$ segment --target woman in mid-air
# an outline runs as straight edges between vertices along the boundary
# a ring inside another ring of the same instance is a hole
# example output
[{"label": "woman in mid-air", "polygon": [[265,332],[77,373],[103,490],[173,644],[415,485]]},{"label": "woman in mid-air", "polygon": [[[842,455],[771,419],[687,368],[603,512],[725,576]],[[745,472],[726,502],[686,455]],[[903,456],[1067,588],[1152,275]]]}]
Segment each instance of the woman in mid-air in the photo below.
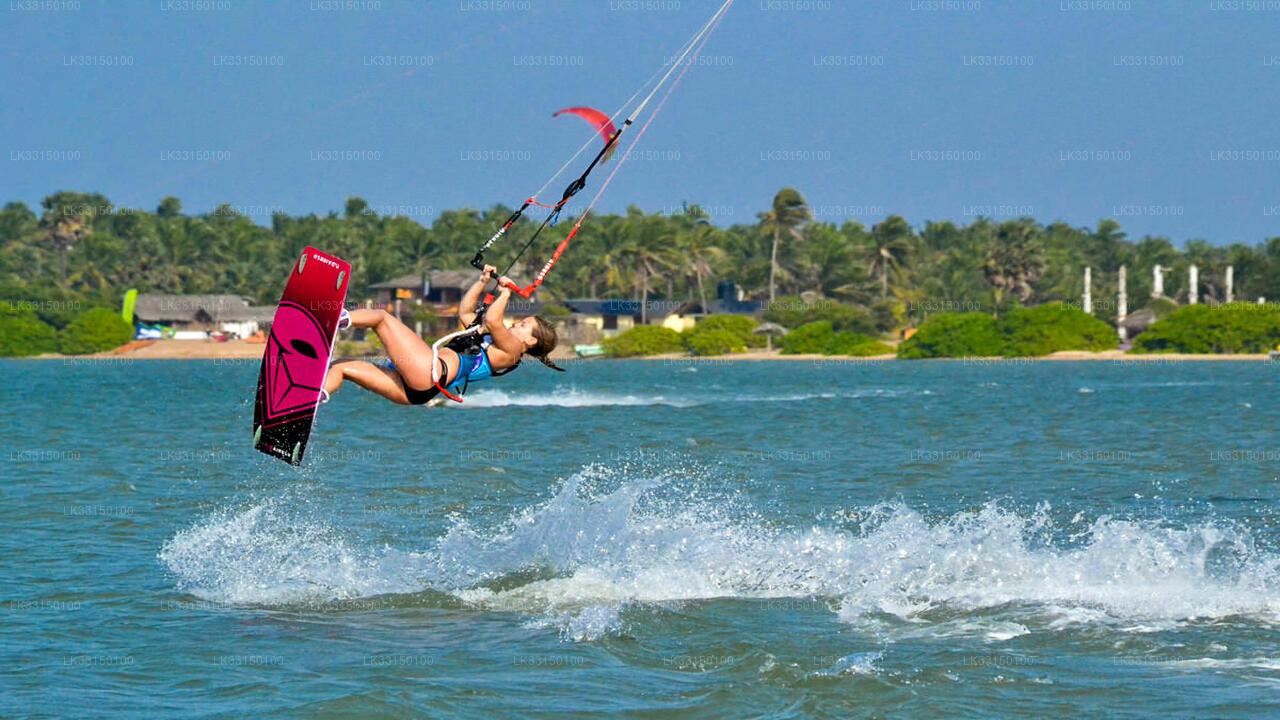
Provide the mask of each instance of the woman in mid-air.
[{"label": "woman in mid-air", "polygon": [[[441,393],[432,375],[432,348],[416,333],[393,315],[383,310],[359,309],[349,312],[343,311],[338,328],[354,327],[373,328],[391,360],[392,367],[381,367],[365,360],[335,363],[327,373],[322,394],[323,402],[346,380],[402,405],[423,405]],[[556,332],[550,324],[536,316],[525,317],[509,327],[504,323],[504,312],[510,296],[506,276],[500,278],[501,290],[485,313],[483,334],[477,354],[467,353],[467,337],[459,338],[440,348],[438,354],[439,386],[454,394],[469,383],[512,371],[526,353],[553,369],[561,370],[547,358],[558,342]],[[475,311],[463,308],[476,308],[485,285],[497,270],[486,265],[480,277],[470,288],[459,304],[459,321],[465,328],[476,319]]]}]

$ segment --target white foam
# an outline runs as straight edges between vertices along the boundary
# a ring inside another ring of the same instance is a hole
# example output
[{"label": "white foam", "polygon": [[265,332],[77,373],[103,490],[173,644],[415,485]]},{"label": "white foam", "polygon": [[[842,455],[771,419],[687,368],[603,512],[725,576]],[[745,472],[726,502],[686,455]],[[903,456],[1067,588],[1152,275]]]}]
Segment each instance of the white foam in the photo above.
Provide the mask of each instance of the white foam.
[{"label": "white foam", "polygon": [[[1181,529],[1102,517],[1064,548],[1044,541],[1053,531],[1047,507],[1025,517],[991,503],[980,510],[931,522],[905,506],[887,506],[872,511],[857,533],[821,527],[790,531],[733,519],[706,504],[666,505],[659,510],[639,511],[637,501],[649,488],[636,484],[593,498],[580,496],[578,482],[572,481],[549,503],[514,516],[507,526],[489,534],[458,527],[440,542],[452,557],[477,557],[473,575],[510,573],[523,566],[546,566],[557,575],[497,593],[462,592],[462,597],[483,607],[526,612],[548,607],[711,598],[838,597],[841,617],[851,622],[878,612],[911,619],[940,606],[968,610],[1022,603],[1048,607],[1057,627],[1108,622],[1141,631],[1176,621],[1244,614],[1272,621],[1280,604],[1275,557],[1254,551],[1247,534],[1210,524]],[[1023,623],[996,623],[971,630],[994,641],[1028,633]],[[1227,574],[1215,569],[1213,556],[1234,556]]]},{"label": "white foam", "polygon": [[[832,511],[826,516],[840,519],[797,529],[764,519],[740,496],[708,496],[688,474],[641,472],[592,466],[570,477],[549,499],[521,509],[496,526],[476,527],[461,518],[431,547],[418,553],[359,548],[331,527],[291,517],[274,503],[220,513],[174,537],[159,554],[185,590],[222,602],[272,604],[434,590],[450,593],[477,608],[511,611],[549,619],[569,638],[591,638],[619,630],[619,610],[632,603],[679,602],[702,599],[817,598],[812,607],[834,606],[843,622],[881,624],[886,613],[924,633],[970,635],[998,643],[1043,627],[1052,631],[1104,624],[1118,631],[1145,632],[1236,615],[1266,623],[1280,622],[1280,558],[1255,547],[1249,531],[1214,519],[1184,525],[1097,517],[1086,529],[1070,535],[1056,528],[1048,506],[1023,514],[994,503],[946,517],[928,518],[903,503]],[[1022,608],[1010,619],[1005,608]]]},{"label": "white foam", "polygon": [[883,651],[850,654],[840,658],[830,667],[812,674],[816,676],[863,675],[875,675],[878,669],[875,664],[883,655]]},{"label": "white foam", "polygon": [[[868,388],[842,393],[827,392],[753,395],[737,393],[733,394],[688,394],[680,393],[644,395],[603,393],[570,388],[543,393],[511,392],[491,388],[470,391],[463,405],[450,404],[449,407],[468,408],[521,407],[549,407],[580,408],[618,406],[623,407],[646,406],[666,406],[683,408],[724,403],[777,403],[804,402],[826,399],[853,399],[883,397],[897,397],[903,393],[899,390],[880,388]],[[928,390],[920,394],[931,394]]]},{"label": "white foam", "polygon": [[563,639],[578,642],[595,640],[619,632],[622,626],[620,611],[618,607],[602,606],[591,606],[576,612],[552,613],[525,624],[529,629],[556,628]]},{"label": "white foam", "polygon": [[576,408],[580,407],[664,405],[676,407],[689,407],[700,403],[674,396],[656,395],[643,396],[600,393],[572,389],[548,393],[525,393],[488,389],[469,392],[463,407],[483,408],[504,407],[557,407]]},{"label": "white foam", "polygon": [[[1280,671],[1280,658],[1256,657],[1252,658],[1192,658],[1177,660],[1159,659],[1151,663],[1169,667],[1195,669],[1254,669],[1274,671]],[[1141,663],[1142,658],[1138,657],[1135,662]]]},{"label": "white foam", "polygon": [[239,511],[221,511],[202,523],[176,534],[162,549],[159,556],[178,580],[179,588],[204,599],[225,603],[271,605],[347,599],[394,592],[411,592],[420,588],[410,576],[392,571],[399,553],[389,552],[375,553],[352,547],[338,532],[325,525],[292,516],[274,500]]}]

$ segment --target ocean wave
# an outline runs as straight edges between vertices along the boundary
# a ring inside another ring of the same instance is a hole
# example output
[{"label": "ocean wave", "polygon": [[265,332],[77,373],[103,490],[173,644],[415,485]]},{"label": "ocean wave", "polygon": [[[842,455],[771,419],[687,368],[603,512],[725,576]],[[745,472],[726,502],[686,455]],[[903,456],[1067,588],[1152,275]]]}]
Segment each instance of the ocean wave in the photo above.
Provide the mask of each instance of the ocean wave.
[{"label": "ocean wave", "polygon": [[615,406],[646,406],[663,405],[675,407],[689,407],[703,403],[681,397],[661,395],[637,395],[601,393],[574,389],[547,393],[509,392],[498,390],[480,390],[468,394],[461,408],[528,407],[562,407],[569,408]]},{"label": "ocean wave", "polygon": [[[853,399],[901,396],[903,391],[884,388],[868,388],[844,393],[825,392],[756,395],[726,394],[707,396],[672,394],[637,395],[604,393],[574,389],[561,390],[545,393],[509,392],[493,389],[479,390],[469,394],[462,406],[448,405],[461,408],[528,407],[562,407],[567,408],[617,406],[666,406],[683,408],[722,403],[762,403],[803,402],[828,399]],[[919,394],[933,394],[926,390]]]},{"label": "ocean wave", "polygon": [[1251,669],[1273,671],[1280,671],[1280,658],[1262,657],[1240,658],[1191,658],[1181,659],[1158,656],[1154,657],[1131,656],[1125,658],[1131,664],[1148,664],[1179,668],[1198,669]]},{"label": "ocean wave", "polygon": [[[688,474],[629,472],[591,465],[567,479],[551,498],[519,510],[500,524],[477,528],[462,517],[430,547],[418,552],[360,548],[330,526],[290,516],[277,502],[219,514],[176,535],[159,554],[183,590],[219,602],[261,604],[339,601],[386,594],[443,593],[473,608],[524,613],[574,639],[591,639],[623,629],[628,606],[707,600],[791,599],[854,624],[905,623],[903,632],[977,636],[996,643],[1039,629],[1058,631],[1097,624],[1138,633],[1189,622],[1239,616],[1270,623],[1280,619],[1280,558],[1257,548],[1248,530],[1215,519],[1186,525],[1100,516],[1084,527],[1057,528],[1047,506],[1022,513],[994,501],[974,510],[933,519],[901,503],[847,510],[844,521],[794,528],[767,521],[741,497],[706,494]],[[1012,618],[1002,609],[1021,608]]]},{"label": "ocean wave", "polygon": [[353,545],[334,527],[300,517],[279,501],[269,501],[241,510],[223,510],[193,527],[178,533],[162,547],[158,557],[178,580],[178,588],[206,600],[231,604],[274,606],[321,601],[338,601],[395,593],[413,593],[423,589],[412,577],[397,571],[399,553],[392,551],[369,551]]}]

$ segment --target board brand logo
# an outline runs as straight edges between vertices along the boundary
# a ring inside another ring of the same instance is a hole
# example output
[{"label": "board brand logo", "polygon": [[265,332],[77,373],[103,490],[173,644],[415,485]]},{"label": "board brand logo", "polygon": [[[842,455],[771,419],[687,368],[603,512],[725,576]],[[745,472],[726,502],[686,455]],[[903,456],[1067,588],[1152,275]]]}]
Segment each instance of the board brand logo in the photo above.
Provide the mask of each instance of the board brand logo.
[{"label": "board brand logo", "polygon": [[265,413],[267,422],[301,411],[309,412],[316,404],[327,367],[327,351],[328,344],[322,324],[307,307],[292,301],[282,301],[274,318],[264,361]]},{"label": "board brand logo", "polygon": [[337,262],[323,256],[313,253],[312,258],[320,262],[328,265],[336,269],[340,267]]}]

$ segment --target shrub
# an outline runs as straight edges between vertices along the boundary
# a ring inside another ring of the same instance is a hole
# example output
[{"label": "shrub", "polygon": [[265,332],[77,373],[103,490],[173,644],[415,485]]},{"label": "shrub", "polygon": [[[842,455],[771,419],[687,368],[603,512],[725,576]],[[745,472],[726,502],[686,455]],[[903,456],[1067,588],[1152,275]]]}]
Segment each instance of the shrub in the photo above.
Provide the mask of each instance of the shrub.
[{"label": "shrub", "polygon": [[1064,350],[1098,351],[1116,348],[1119,342],[1116,331],[1108,324],[1076,308],[1057,303],[1050,303],[1030,308],[1015,308],[1002,317],[997,324],[1005,338],[1004,355],[1014,357],[1041,356]]},{"label": "shrub", "polygon": [[1166,298],[1149,298],[1143,308],[1152,311],[1156,320],[1162,320],[1173,314],[1179,307],[1176,303]]},{"label": "shrub", "polygon": [[33,311],[13,311],[0,314],[0,357],[21,357],[57,351],[57,330],[40,320]]},{"label": "shrub", "polygon": [[1139,353],[1181,352],[1186,353],[1259,353],[1269,351],[1280,339],[1280,307],[1272,304],[1260,305],[1245,303],[1233,303],[1221,306],[1194,305],[1181,308],[1165,319],[1156,322],[1135,340],[1133,351]]},{"label": "shrub", "polygon": [[843,331],[834,334],[824,354],[830,355],[857,356],[861,357],[890,354],[894,353],[894,348],[871,337],[864,335]]},{"label": "shrub", "polygon": [[826,320],[806,324],[780,338],[778,342],[782,354],[822,354],[830,343],[833,335],[832,324]]},{"label": "shrub", "polygon": [[746,346],[743,342],[741,337],[737,334],[725,329],[714,329],[705,331],[688,333],[684,340],[685,346],[694,354],[699,356],[720,355],[746,351]]},{"label": "shrub", "polygon": [[709,316],[701,320],[690,330],[685,332],[685,345],[691,349],[695,338],[704,333],[728,333],[737,339],[733,347],[764,347],[767,339],[752,332],[758,324],[749,316],[721,314]]},{"label": "shrub", "polygon": [[725,330],[746,336],[751,334],[757,324],[750,317],[742,315],[720,314],[708,316],[698,321],[695,330]]},{"label": "shrub", "polygon": [[59,347],[61,352],[69,355],[94,353],[118,347],[130,341],[134,334],[132,326],[117,313],[105,308],[94,308],[77,315],[59,334]]},{"label": "shrub", "polygon": [[830,322],[819,321],[807,324],[779,339],[779,344],[782,354],[811,354],[865,356],[891,353],[892,349],[887,345],[865,335],[846,331],[834,332]]},{"label": "shrub", "polygon": [[790,329],[796,329],[807,324],[824,321],[829,322],[835,331],[848,331],[870,335],[877,333],[876,324],[868,314],[851,305],[823,299],[813,303],[805,303],[800,297],[781,298],[768,306],[762,315],[765,320],[779,324]]},{"label": "shrub", "polygon": [[38,319],[56,330],[64,327],[80,312],[83,301],[81,297],[75,293],[55,288],[29,287],[20,283],[0,281],[0,305],[21,310],[30,310]]},{"label": "shrub", "polygon": [[604,341],[605,352],[611,357],[622,357],[643,356],[680,351],[682,346],[680,333],[668,328],[660,326],[640,325]]},{"label": "shrub", "polygon": [[1013,307],[998,321],[983,313],[941,314],[927,320],[912,337],[899,346],[898,355],[902,358],[926,358],[982,356],[1004,356],[1013,357],[1040,356],[1064,350],[1099,351],[1118,347],[1118,339],[1114,330],[1107,324],[1075,308],[1056,302],[1030,308]]},{"label": "shrub", "polygon": [[945,313],[934,316],[921,324],[916,333],[898,347],[898,357],[906,359],[927,358],[984,356],[1000,356],[1004,349],[1004,339],[992,317],[982,313]]}]

